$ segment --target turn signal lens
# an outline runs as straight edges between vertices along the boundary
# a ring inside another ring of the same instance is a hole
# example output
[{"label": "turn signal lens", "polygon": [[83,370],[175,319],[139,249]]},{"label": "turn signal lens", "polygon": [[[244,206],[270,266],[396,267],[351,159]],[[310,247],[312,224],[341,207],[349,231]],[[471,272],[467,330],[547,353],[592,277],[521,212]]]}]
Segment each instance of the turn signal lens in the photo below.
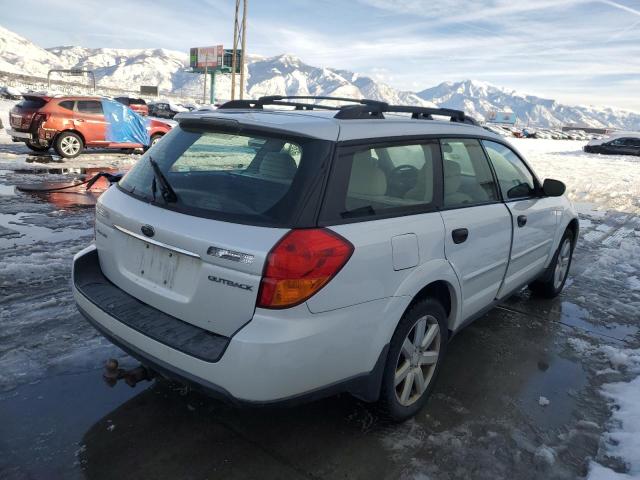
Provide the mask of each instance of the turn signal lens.
[{"label": "turn signal lens", "polygon": [[268,255],[264,273],[260,287],[257,306],[264,308],[287,308],[301,303],[309,298],[317,292],[333,278],[348,261],[353,252],[354,248],[352,244],[336,233],[326,229],[302,229],[290,231],[277,243]]}]

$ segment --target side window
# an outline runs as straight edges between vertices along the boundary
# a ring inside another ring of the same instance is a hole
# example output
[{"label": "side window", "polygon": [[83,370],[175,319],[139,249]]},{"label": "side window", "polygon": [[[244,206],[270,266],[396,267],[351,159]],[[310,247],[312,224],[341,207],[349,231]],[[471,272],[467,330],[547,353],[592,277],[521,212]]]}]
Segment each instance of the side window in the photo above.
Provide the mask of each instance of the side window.
[{"label": "side window", "polygon": [[527,197],[534,195],[535,189],[535,184],[533,176],[527,167],[517,155],[509,148],[501,144],[489,141],[483,141],[484,145],[495,170],[504,200]]},{"label": "side window", "polygon": [[619,138],[610,142],[611,145],[614,146],[623,146],[625,143],[626,139],[624,138]]},{"label": "side window", "polygon": [[444,206],[449,208],[487,203],[498,200],[496,185],[486,157],[478,140],[472,139],[442,139],[441,144],[443,159],[444,191]]},{"label": "side window", "polygon": [[434,162],[439,154],[437,142],[429,142],[423,144],[380,147],[359,150],[340,159],[350,165],[349,178],[345,194],[343,218],[380,213],[385,213],[385,210],[398,209],[401,213],[403,208],[430,205],[434,199]]},{"label": "side window", "polygon": [[72,111],[73,111],[74,105],[74,101],[60,101],[58,105],[62,108]]},{"label": "side window", "polygon": [[90,114],[103,114],[102,105],[100,101],[85,101],[79,100],[77,103],[77,110],[79,113]]},{"label": "side window", "polygon": [[638,138],[627,138],[625,142],[625,146],[632,147],[636,147],[640,146],[640,139]]}]

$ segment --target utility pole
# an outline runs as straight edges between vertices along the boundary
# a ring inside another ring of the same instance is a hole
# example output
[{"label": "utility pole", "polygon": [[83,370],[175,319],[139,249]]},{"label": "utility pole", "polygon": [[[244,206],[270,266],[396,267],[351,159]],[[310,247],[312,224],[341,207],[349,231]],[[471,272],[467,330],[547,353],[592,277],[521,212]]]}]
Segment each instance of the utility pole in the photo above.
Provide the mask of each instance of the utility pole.
[{"label": "utility pole", "polygon": [[207,84],[207,75],[208,55],[208,50],[205,56],[205,62],[204,79],[203,98],[203,104],[206,104]]},{"label": "utility pole", "polygon": [[[239,96],[242,100],[244,92],[244,69],[245,59],[246,37],[246,26],[247,0],[236,0],[234,27],[234,37],[232,55],[232,72],[231,95],[231,99],[235,100],[236,78],[236,70],[240,69],[240,92]],[[238,46],[239,42],[241,47],[241,51],[240,66],[237,65],[237,60]],[[239,17],[241,2],[242,4],[242,18],[239,22]]]}]

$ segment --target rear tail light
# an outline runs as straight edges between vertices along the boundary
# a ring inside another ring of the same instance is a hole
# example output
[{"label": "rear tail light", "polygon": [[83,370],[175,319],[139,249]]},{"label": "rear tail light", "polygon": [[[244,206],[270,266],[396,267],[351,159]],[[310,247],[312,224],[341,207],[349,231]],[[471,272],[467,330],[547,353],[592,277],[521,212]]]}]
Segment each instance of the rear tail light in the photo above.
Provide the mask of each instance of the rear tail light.
[{"label": "rear tail light", "polygon": [[33,123],[34,121],[36,125],[38,125],[47,121],[49,117],[49,114],[47,113],[37,113],[33,118]]},{"label": "rear tail light", "polygon": [[341,236],[327,229],[302,229],[290,231],[276,244],[268,255],[258,297],[257,307],[277,309],[290,307],[303,302],[316,293],[334,277],[346,263],[352,254],[354,249],[353,245]]}]

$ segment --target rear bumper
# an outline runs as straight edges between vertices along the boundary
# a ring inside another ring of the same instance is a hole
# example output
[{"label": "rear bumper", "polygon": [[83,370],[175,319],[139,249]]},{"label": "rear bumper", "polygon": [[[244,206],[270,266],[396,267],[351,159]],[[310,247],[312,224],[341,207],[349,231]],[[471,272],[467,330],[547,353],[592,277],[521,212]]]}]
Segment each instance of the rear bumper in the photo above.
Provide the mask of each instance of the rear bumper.
[{"label": "rear bumper", "polygon": [[[305,304],[283,311],[269,311],[257,310],[252,320],[230,338],[221,337],[225,344],[217,360],[204,360],[185,351],[172,336],[165,338],[152,338],[153,331],[128,322],[127,316],[136,317],[135,312],[129,310],[137,308],[134,303],[127,303],[120,311],[108,306],[109,299],[97,298],[102,288],[87,288],[76,273],[88,260],[97,263],[97,252],[93,246],[78,253],[74,259],[73,293],[80,312],[108,339],[148,366],[165,376],[203,389],[214,396],[238,403],[262,404],[275,403],[296,403],[315,399],[342,392],[349,392],[364,400],[371,401],[377,400],[386,356],[388,340],[376,330],[376,325],[390,310],[380,302],[394,303],[394,300],[384,299],[320,314],[311,314]],[[398,311],[405,309],[404,297],[398,297]],[[143,312],[152,307],[143,304]],[[163,323],[162,312],[156,311]]]},{"label": "rear bumper", "polygon": [[7,127],[6,132],[9,136],[10,136],[15,139],[19,139],[21,141],[31,140],[33,139],[33,135],[29,132],[24,132],[18,131],[8,128]]}]

